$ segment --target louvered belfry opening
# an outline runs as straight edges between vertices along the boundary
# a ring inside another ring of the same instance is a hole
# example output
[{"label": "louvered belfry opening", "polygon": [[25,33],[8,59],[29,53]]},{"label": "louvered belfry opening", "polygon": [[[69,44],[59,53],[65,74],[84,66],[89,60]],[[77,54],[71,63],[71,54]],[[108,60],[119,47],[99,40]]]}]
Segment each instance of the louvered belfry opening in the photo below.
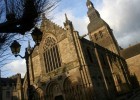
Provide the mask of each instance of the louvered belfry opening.
[{"label": "louvered belfry opening", "polygon": [[46,43],[44,49],[44,58],[46,70],[47,73],[52,71],[60,67],[61,66],[61,62],[59,54],[58,46],[56,40],[52,37],[47,37],[45,43]]}]

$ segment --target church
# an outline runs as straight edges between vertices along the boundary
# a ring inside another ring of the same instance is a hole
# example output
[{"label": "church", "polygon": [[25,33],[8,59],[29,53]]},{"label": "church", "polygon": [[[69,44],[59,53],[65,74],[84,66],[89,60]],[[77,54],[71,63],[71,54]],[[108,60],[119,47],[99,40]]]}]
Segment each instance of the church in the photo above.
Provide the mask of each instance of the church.
[{"label": "church", "polygon": [[[85,39],[84,36],[80,36],[73,26],[72,21],[71,22],[65,14],[64,28],[57,25],[48,19],[47,19],[43,13],[42,17],[42,21],[40,29],[43,33],[43,37],[41,42],[39,46],[35,48],[30,58],[29,70],[30,76],[30,82],[33,88],[32,92],[34,100],[114,100],[118,95],[126,93],[130,91],[131,89],[130,73],[125,59],[121,55],[119,46],[117,42],[109,25],[101,18],[99,13],[94,7],[93,3],[89,0],[87,0],[86,7],[87,5],[88,10],[87,14],[90,22],[87,27],[88,29],[89,40]],[[25,75],[23,85],[24,100],[27,100],[28,96],[27,91],[28,86],[27,79],[27,75]],[[29,45],[28,50],[33,50]]]}]

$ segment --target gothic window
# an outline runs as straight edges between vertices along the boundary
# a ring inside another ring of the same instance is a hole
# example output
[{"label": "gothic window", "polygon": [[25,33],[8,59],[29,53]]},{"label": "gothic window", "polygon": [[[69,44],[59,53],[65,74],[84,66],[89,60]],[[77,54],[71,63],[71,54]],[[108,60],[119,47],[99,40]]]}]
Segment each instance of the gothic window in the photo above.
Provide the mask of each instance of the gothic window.
[{"label": "gothic window", "polygon": [[46,43],[44,49],[45,53],[44,51],[44,58],[46,70],[47,73],[54,70],[55,69],[60,67],[61,65],[61,63],[59,53],[58,47],[57,43],[55,39],[51,37],[47,37],[45,43]]},{"label": "gothic window", "polygon": [[93,62],[92,56],[89,48],[87,48],[87,52],[90,62]]}]

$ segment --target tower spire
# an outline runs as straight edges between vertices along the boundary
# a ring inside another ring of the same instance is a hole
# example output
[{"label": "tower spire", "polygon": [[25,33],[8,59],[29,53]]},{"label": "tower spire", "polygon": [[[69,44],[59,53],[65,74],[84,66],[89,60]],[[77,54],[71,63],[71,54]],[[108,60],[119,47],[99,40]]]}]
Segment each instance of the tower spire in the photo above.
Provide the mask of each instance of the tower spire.
[{"label": "tower spire", "polygon": [[93,3],[89,0],[87,0],[86,4],[88,9],[87,15],[88,15],[90,22],[92,21],[96,21],[92,19],[96,18],[101,19],[100,16],[99,12],[95,9]]},{"label": "tower spire", "polygon": [[[90,37],[90,41],[91,40],[96,43],[103,47],[108,49],[113,52],[117,54],[119,54],[119,50],[117,42],[115,39],[113,34],[111,30],[110,29],[109,25],[101,18],[99,13],[94,7],[93,2],[92,4],[91,0],[87,0],[86,4],[88,8],[88,10],[87,14],[89,18],[90,23],[88,25],[88,32]],[[107,40],[106,41],[107,36],[110,40]],[[106,38],[103,38],[104,35]],[[101,37],[100,39],[99,41],[99,37]],[[110,41],[112,42],[107,42]]]},{"label": "tower spire", "polygon": [[86,4],[88,8],[88,9],[93,8],[94,8],[94,7],[93,3],[89,0],[87,0]]},{"label": "tower spire", "polygon": [[65,22],[66,24],[70,24],[71,22],[68,18],[66,12],[65,15]]},{"label": "tower spire", "polygon": [[[69,26],[69,28],[73,29],[73,24],[72,23],[68,18],[66,12],[65,15],[65,20],[64,25],[65,27]],[[67,27],[67,29],[68,29],[68,28]]]},{"label": "tower spire", "polygon": [[68,18],[66,12],[65,14],[65,23],[70,24],[71,22]]}]

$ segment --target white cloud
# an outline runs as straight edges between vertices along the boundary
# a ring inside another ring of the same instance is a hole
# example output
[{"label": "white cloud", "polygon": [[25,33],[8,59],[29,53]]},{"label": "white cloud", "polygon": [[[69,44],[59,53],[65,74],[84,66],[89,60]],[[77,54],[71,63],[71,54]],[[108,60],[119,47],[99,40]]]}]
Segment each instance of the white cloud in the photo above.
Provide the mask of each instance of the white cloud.
[{"label": "white cloud", "polygon": [[[114,34],[118,41],[121,46],[126,47],[130,44],[135,44],[136,42],[140,42],[140,38],[139,40],[140,34],[140,13],[140,8],[139,3],[140,5],[140,0],[102,0],[103,2],[102,7],[96,7],[99,9],[97,9],[101,15],[101,16],[110,26],[114,31]],[[65,17],[64,14],[67,13],[68,18],[72,21],[75,29],[76,30],[80,32],[80,35],[88,33],[87,32],[87,26],[89,22],[88,19],[87,15],[80,17],[76,17],[74,14],[76,9],[62,9],[64,10],[54,12],[51,16],[55,16],[54,17],[53,21],[57,23],[58,25],[63,26],[63,22],[65,21]],[[26,71],[25,61],[23,60],[17,60],[5,66],[12,71],[11,72],[13,73],[21,73],[23,78],[23,76]],[[83,7],[84,5],[86,9],[86,7],[84,4]],[[94,0],[97,1],[99,0]],[[81,12],[82,14],[82,11]]]},{"label": "white cloud", "polygon": [[[26,70],[25,60],[16,60],[4,66],[2,70],[7,70],[8,68],[9,73],[7,73],[9,77],[10,76],[18,73],[21,73],[21,76],[24,77]],[[6,74],[5,76],[7,76]]]},{"label": "white cloud", "polygon": [[81,34],[80,35],[88,33],[87,32],[87,26],[89,22],[88,17],[86,15],[82,17],[78,17],[74,16],[74,14],[72,10],[66,9],[67,10],[62,10],[62,11],[58,13],[59,12],[55,13],[54,17],[55,16],[54,20],[53,21],[59,25],[61,26],[65,26],[63,24],[65,20],[65,13],[66,13],[69,20],[72,21],[74,27],[76,31],[77,31]]},{"label": "white cloud", "polygon": [[140,42],[139,38],[137,37],[140,37],[140,16],[139,18],[140,14],[140,5],[139,7],[140,1],[138,0],[114,0],[116,1],[108,0],[103,0],[103,5],[102,9],[99,10],[100,13],[102,17],[111,27],[114,31],[114,34],[118,41],[121,46],[126,47],[130,44],[135,44],[137,40],[138,41]]},{"label": "white cloud", "polygon": [[[114,31],[114,34],[118,42],[122,47],[126,47],[130,44],[135,44],[137,40],[138,41],[140,42],[140,40],[136,37],[140,37],[140,17],[140,8],[139,3],[140,5],[140,0],[106,0],[102,0],[102,4],[98,6],[97,4],[96,6],[97,10],[98,10],[101,15],[101,16],[110,26]],[[63,26],[63,22],[65,21],[64,16],[65,13],[67,13],[69,19],[72,21],[75,28],[75,30],[79,31],[82,34],[88,33],[87,32],[88,19],[87,15],[86,15],[82,17],[78,17],[73,14],[77,11],[78,12],[80,12],[75,9],[63,9],[65,10],[58,11],[57,10],[53,16],[55,16],[54,21],[55,22],[60,25]],[[97,1],[99,0],[95,0],[95,4]],[[84,4],[83,6],[85,6]],[[81,12],[82,14],[82,11]]]}]

